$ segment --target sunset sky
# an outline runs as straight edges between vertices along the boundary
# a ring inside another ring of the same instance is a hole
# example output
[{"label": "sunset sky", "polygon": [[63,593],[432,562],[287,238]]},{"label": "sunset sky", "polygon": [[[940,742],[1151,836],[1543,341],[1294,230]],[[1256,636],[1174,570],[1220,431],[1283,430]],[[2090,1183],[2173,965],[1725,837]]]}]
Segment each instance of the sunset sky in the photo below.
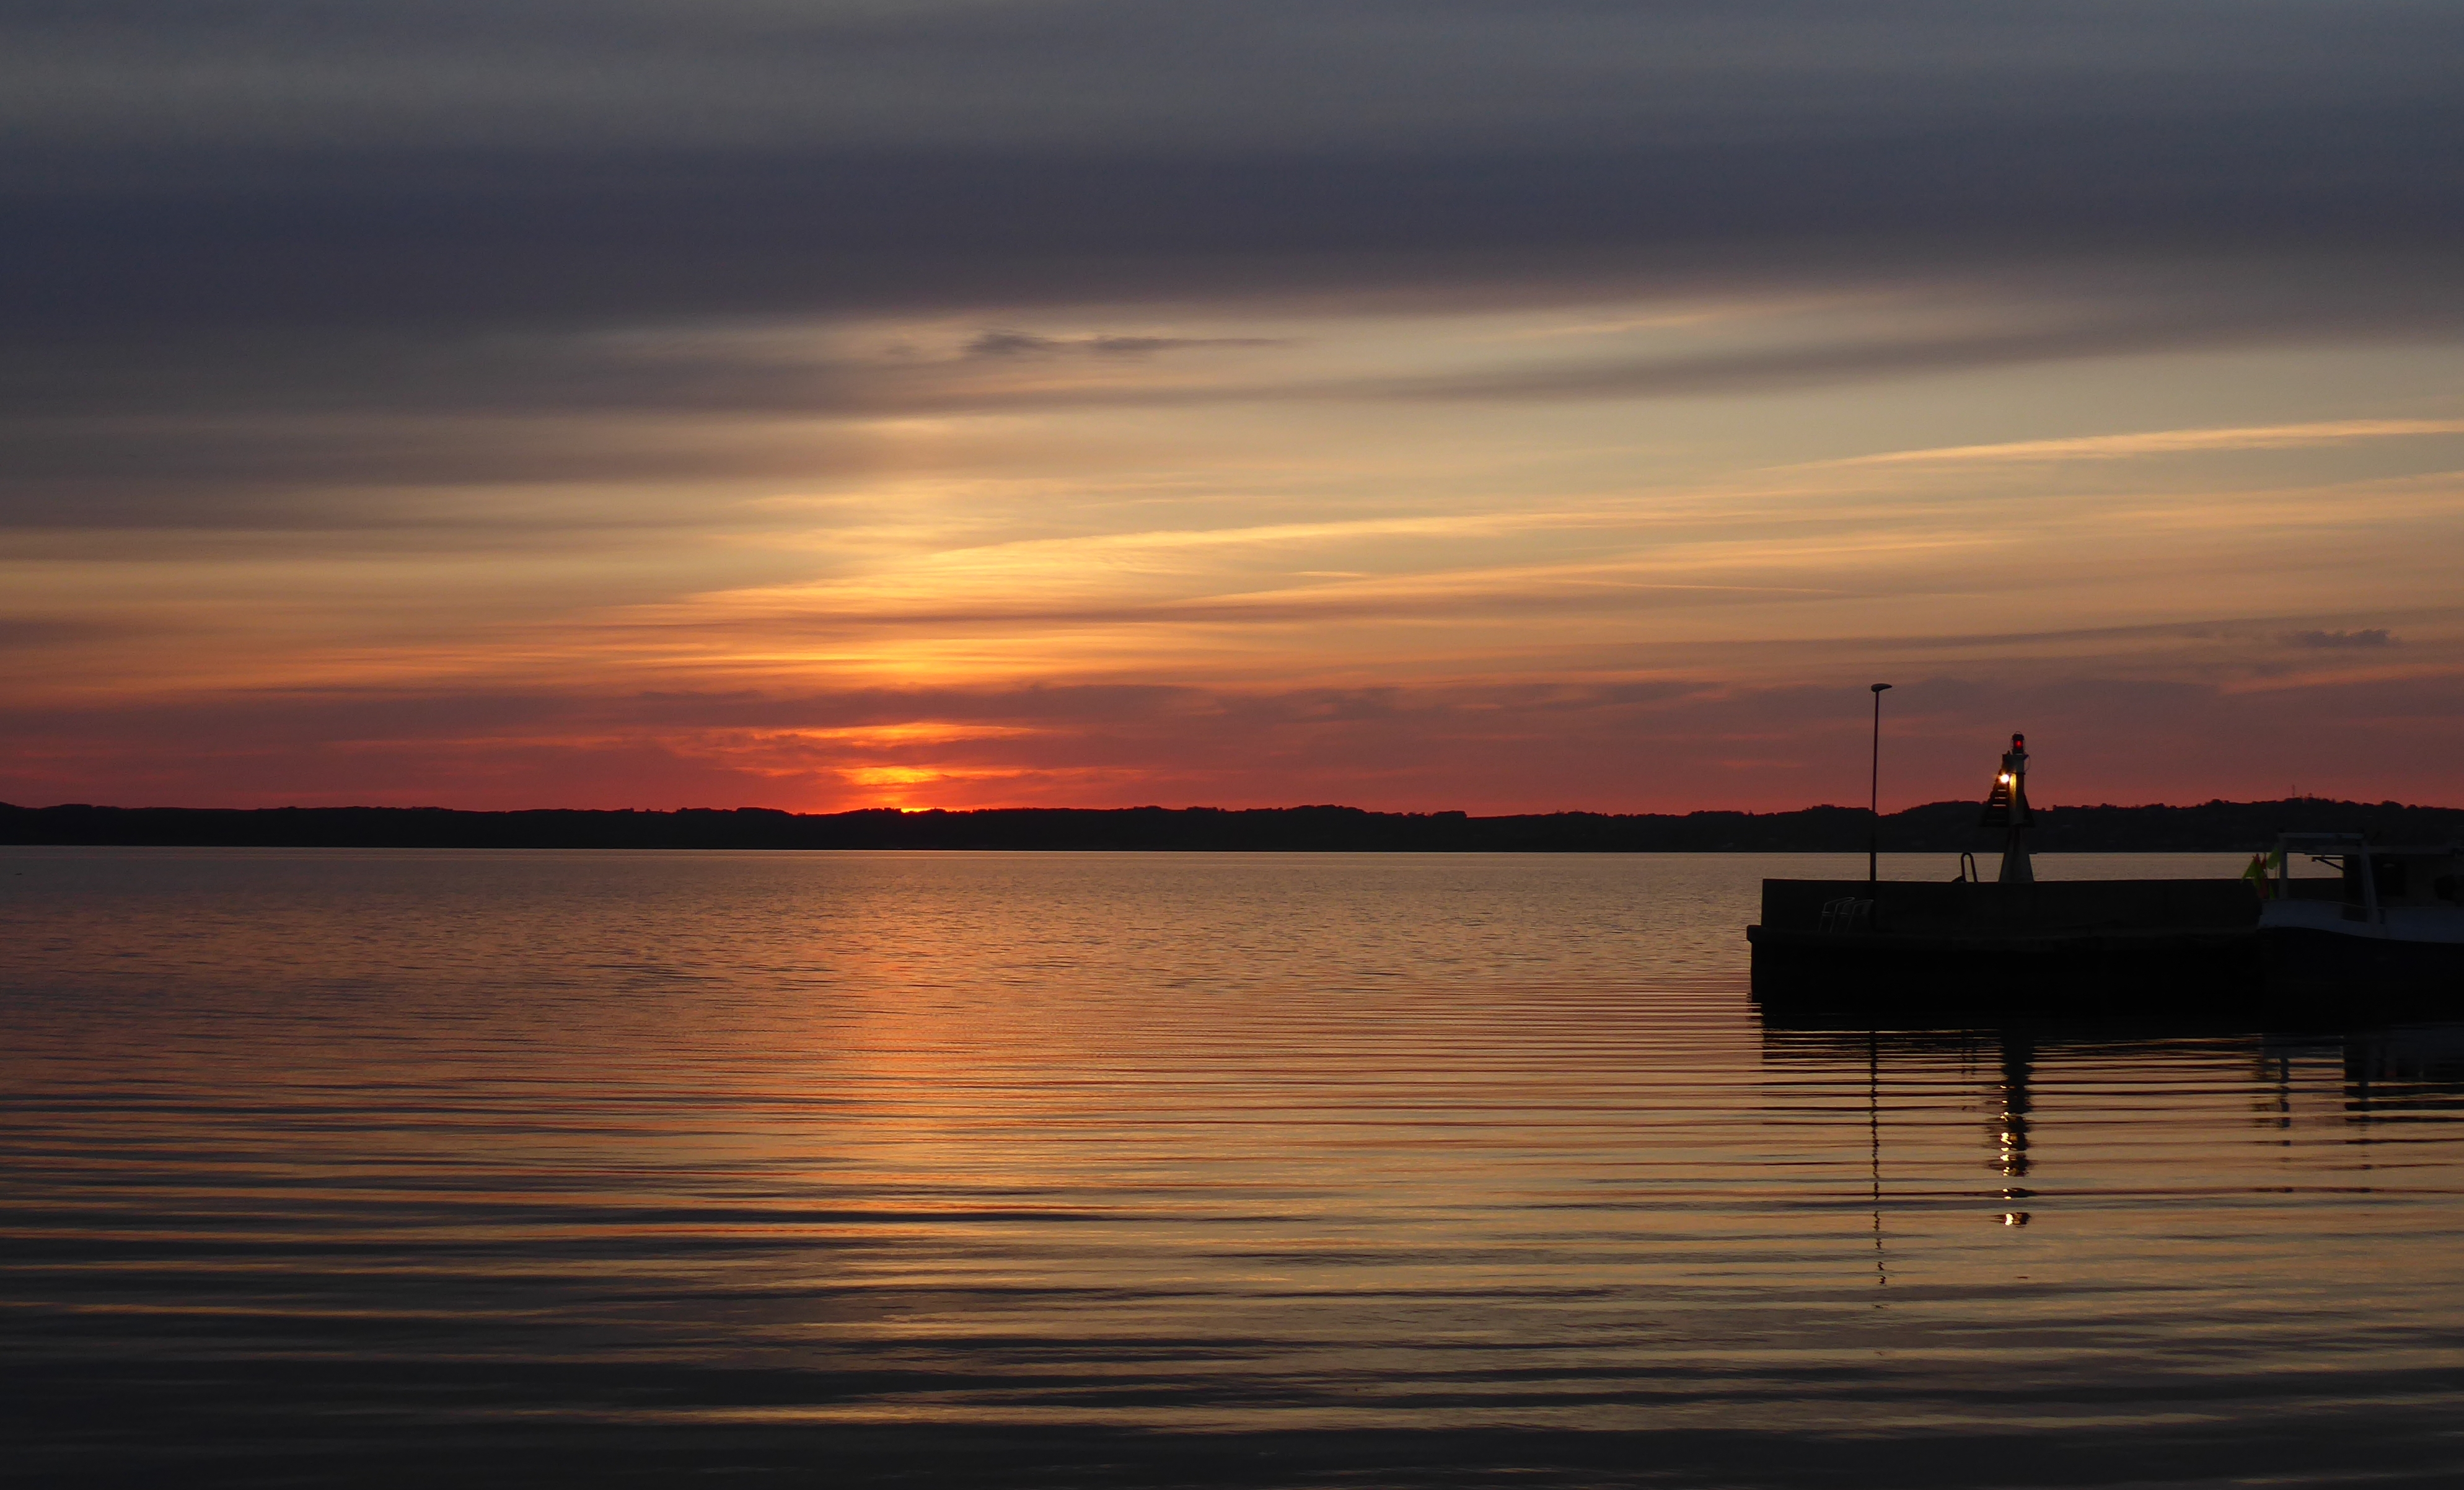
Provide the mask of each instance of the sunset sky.
[{"label": "sunset sky", "polygon": [[2291,793],[2464,803],[2464,7],[2427,3],[1743,4],[627,0],[593,3],[2,3],[0,405],[0,800],[22,803],[787,807],[1346,803],[1391,809],[1658,811],[1863,801],[1871,681],[1886,680],[1884,805],[1980,795],[2009,732],[2029,734],[2039,800],[2139,802]]}]

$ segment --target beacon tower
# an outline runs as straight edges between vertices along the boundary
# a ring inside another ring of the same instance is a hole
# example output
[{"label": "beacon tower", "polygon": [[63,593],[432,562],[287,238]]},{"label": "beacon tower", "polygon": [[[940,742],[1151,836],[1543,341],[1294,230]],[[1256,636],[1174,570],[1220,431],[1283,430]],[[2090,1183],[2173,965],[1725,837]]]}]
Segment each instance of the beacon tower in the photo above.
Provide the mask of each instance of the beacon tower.
[{"label": "beacon tower", "polygon": [[2003,854],[1998,879],[2001,884],[2033,883],[2034,877],[2026,840],[2033,822],[2024,788],[2028,758],[2023,734],[2013,734],[1980,818],[1982,826],[2005,828]]}]

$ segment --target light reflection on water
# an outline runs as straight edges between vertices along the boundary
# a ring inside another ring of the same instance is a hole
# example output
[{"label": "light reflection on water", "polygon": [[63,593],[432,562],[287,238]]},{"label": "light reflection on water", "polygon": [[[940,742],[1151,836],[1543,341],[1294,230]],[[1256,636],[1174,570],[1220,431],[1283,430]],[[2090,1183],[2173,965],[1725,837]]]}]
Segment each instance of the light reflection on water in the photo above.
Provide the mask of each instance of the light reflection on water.
[{"label": "light reflection on water", "polygon": [[[1670,1482],[1694,1484],[2451,1483],[2464,1467],[2463,1026],[2307,1031],[2116,1025],[1883,1032],[1766,1025],[1746,995],[1742,930],[1765,874],[1854,875],[1862,858],[299,853],[0,849],[0,1292],[12,1434],[38,1471],[65,1480],[678,1479],[698,1472],[1030,1483]],[[2233,856],[2039,861],[2049,873],[2236,873]]]}]

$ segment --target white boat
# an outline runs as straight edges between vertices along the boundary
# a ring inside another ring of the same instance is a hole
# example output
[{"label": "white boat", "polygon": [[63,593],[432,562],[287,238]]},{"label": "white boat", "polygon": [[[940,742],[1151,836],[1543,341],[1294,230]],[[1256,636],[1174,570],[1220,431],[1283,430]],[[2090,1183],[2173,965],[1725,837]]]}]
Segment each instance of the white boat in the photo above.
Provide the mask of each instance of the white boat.
[{"label": "white boat", "polygon": [[[2252,871],[2261,889],[2258,928],[2270,989],[2284,993],[2400,992],[2428,996],[2453,995],[2464,1010],[2464,846],[2371,846],[2360,834],[2284,834],[2269,861]],[[2297,857],[2338,869],[2336,878],[2293,876]]]}]

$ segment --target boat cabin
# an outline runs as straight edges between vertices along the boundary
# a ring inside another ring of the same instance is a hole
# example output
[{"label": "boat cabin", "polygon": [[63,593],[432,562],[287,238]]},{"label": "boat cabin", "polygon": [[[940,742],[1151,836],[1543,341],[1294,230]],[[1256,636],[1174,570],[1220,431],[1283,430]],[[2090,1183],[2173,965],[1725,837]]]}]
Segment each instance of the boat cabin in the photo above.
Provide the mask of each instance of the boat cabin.
[{"label": "boat cabin", "polygon": [[[2268,898],[2278,901],[2331,902],[2341,907],[2343,919],[2384,925],[2390,913],[2464,908],[2464,848],[2454,844],[2431,846],[2385,846],[2368,844],[2360,834],[2283,834],[2279,839],[2266,887]],[[2338,878],[2294,878],[2291,872],[2297,855],[2337,869]]]}]

